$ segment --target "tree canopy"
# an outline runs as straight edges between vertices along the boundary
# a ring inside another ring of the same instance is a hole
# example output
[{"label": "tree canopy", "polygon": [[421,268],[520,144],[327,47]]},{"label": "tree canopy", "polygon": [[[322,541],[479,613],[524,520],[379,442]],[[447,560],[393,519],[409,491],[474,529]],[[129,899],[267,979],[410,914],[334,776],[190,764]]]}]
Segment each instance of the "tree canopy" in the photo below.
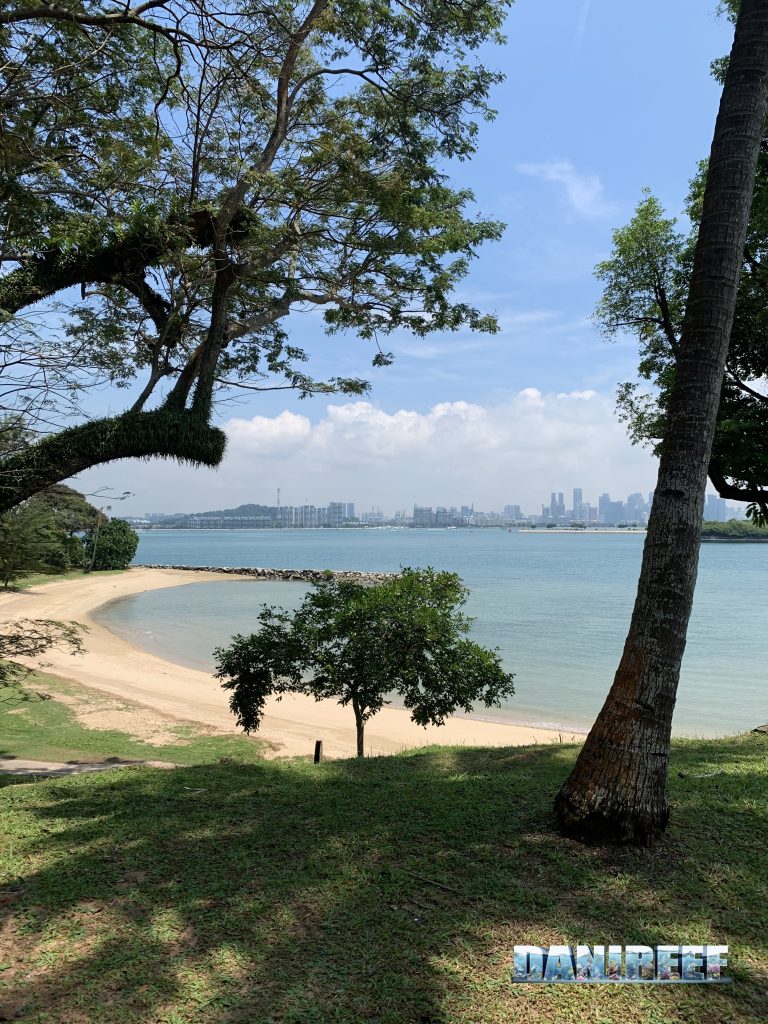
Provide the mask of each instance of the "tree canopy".
[{"label": "tree canopy", "polygon": [[59,538],[51,515],[42,506],[26,503],[0,514],[0,582],[5,589],[21,578],[35,572],[52,572],[51,560],[59,546]]},{"label": "tree canopy", "polygon": [[112,519],[86,536],[85,543],[85,550],[90,553],[91,560],[89,568],[93,570],[115,570],[128,568],[136,552],[139,540],[138,534],[124,520]]},{"label": "tree canopy", "polygon": [[[372,343],[374,366],[391,361],[378,341],[393,331],[496,330],[495,319],[450,296],[480,244],[500,236],[501,224],[474,216],[472,193],[449,186],[447,164],[473,155],[479,121],[492,116],[488,93],[499,77],[476,57],[481,43],[502,41],[499,31],[509,0],[440,0],[288,3],[284,0],[212,8],[203,0],[167,0],[135,6],[73,0],[54,7],[18,0],[0,11],[0,148],[0,396],[7,414],[26,416],[42,437],[5,455],[0,466],[0,508],[84,469],[115,458],[159,456],[214,466],[224,455],[225,435],[210,422],[215,397],[240,389],[292,388],[301,393],[363,393],[368,383],[358,378],[313,379],[306,352],[293,342],[284,323],[293,310],[321,310],[325,332],[349,331]],[[126,389],[126,411],[101,420],[89,416],[86,397],[94,382]],[[60,430],[67,416],[80,424]]]},{"label": "tree canopy", "polygon": [[470,712],[478,701],[491,708],[513,693],[513,674],[503,671],[498,653],[482,647],[467,638],[471,620],[460,611],[468,596],[457,574],[406,568],[401,574],[375,586],[330,580],[317,582],[294,614],[264,605],[258,617],[259,631],[251,636],[235,635],[228,647],[215,650],[217,675],[232,693],[230,705],[244,731],[258,730],[269,696],[298,692],[352,706],[356,724],[358,757],[364,754],[364,726],[396,693],[417,725],[441,725],[456,709]]},{"label": "tree canopy", "polygon": [[[695,225],[690,232],[679,231],[675,219],[666,217],[659,201],[647,191],[629,224],[615,232],[611,257],[597,266],[597,275],[605,287],[596,315],[606,334],[613,337],[627,331],[634,332],[640,343],[639,380],[622,383],[618,395],[619,412],[634,442],[650,444],[658,453],[664,433],[668,402],[674,380],[693,249],[696,241],[700,192],[705,176],[703,170],[692,184],[688,212]],[[768,399],[763,382],[768,376],[768,261],[768,137],[761,155],[728,358],[720,401],[717,428],[709,471],[710,480],[722,497],[751,502],[750,515],[762,523],[768,515]]]},{"label": "tree canopy", "polygon": [[107,517],[88,502],[82,494],[65,485],[54,485],[20,504],[0,514],[0,580],[5,588],[14,582],[33,572],[53,573],[83,567],[85,560],[85,550],[82,535],[107,522]]},{"label": "tree canopy", "polygon": [[[685,211],[691,226],[684,231],[674,218],[667,217],[659,201],[647,188],[630,223],[614,232],[612,255],[596,267],[596,275],[605,287],[595,317],[609,338],[632,332],[640,342],[639,379],[621,384],[617,395],[620,416],[627,424],[632,442],[649,444],[658,454],[665,427],[669,399],[675,376],[687,296],[707,174],[707,161],[703,161],[691,183]],[[765,387],[768,371],[768,125],[764,127],[730,344],[709,471],[710,481],[722,497],[749,502],[748,514],[757,523],[768,524],[768,393]],[[722,82],[728,66],[728,58],[713,63],[713,73]],[[734,21],[740,5],[728,1],[722,7]]]}]

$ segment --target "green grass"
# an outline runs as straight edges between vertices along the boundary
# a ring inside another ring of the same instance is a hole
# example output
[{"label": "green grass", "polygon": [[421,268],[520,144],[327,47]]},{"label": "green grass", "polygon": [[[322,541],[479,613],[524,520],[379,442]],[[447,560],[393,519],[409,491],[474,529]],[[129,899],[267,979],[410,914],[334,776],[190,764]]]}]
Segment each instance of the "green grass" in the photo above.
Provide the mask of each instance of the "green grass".
[{"label": "green grass", "polygon": [[[394,757],[335,762],[277,761],[192,767],[166,772],[143,767],[17,786],[0,791],[0,810],[6,833],[0,847],[6,918],[0,941],[5,1017],[35,1024],[577,1024],[764,1024],[768,1014],[768,736],[753,734],[727,740],[675,742],[671,776],[672,819],[667,834],[655,851],[585,847],[556,836],[550,801],[574,762],[577,747],[545,746],[503,749],[435,748]],[[710,987],[513,986],[510,982],[514,943],[588,942],[712,942],[729,944],[734,985]]]},{"label": "green grass", "polygon": [[[66,580],[82,578],[86,575],[97,577],[121,574],[127,570],[100,570],[87,574],[81,569],[74,569],[65,572],[55,573],[32,573],[17,580],[6,589],[13,591],[23,590],[38,585]],[[0,593],[4,589],[0,587]]]},{"label": "green grass", "polygon": [[12,757],[45,761],[100,761],[110,757],[131,760],[159,760],[188,765],[217,762],[221,757],[234,757],[245,762],[259,759],[269,744],[241,735],[211,735],[193,724],[177,724],[156,716],[156,728],[171,737],[170,742],[150,743],[118,729],[88,728],[78,721],[73,707],[52,699],[42,699],[40,695],[61,695],[104,711],[122,712],[121,719],[128,722],[139,713],[152,714],[133,705],[85,688],[55,676],[37,672],[20,687],[0,687],[0,758]]}]

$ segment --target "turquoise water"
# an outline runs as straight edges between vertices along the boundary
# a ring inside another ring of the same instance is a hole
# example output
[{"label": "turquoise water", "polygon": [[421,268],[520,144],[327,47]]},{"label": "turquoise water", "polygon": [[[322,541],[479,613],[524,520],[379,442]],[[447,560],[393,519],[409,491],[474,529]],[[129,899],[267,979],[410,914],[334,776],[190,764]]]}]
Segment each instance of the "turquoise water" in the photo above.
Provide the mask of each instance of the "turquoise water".
[{"label": "turquoise water", "polygon": [[[505,665],[516,674],[516,695],[496,717],[550,726],[588,729],[610,686],[626,635],[641,558],[643,535],[597,534],[512,533],[500,530],[323,530],[317,531],[153,531],[142,534],[136,563],[149,563],[393,571],[404,565],[433,567],[459,572],[471,592],[468,612],[476,618],[472,631],[478,642],[501,649]],[[766,606],[768,602],[768,545],[705,544],[702,549],[699,576],[674,725],[677,735],[722,735],[751,728],[768,720]],[[105,625],[136,644],[181,664],[210,669],[213,649],[238,632],[251,632],[261,602],[297,606],[305,590],[300,584],[250,581],[216,581],[138,595],[107,605],[98,616]]]}]

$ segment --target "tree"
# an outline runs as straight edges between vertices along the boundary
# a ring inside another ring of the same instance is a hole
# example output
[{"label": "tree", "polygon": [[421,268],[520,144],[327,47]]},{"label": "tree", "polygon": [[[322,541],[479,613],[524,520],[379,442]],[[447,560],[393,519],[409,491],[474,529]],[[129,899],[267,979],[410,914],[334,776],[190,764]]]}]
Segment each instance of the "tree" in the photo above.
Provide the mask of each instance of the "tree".
[{"label": "tree", "polygon": [[26,503],[0,515],[0,578],[4,589],[8,589],[11,583],[33,572],[51,572],[50,556],[59,546],[60,538],[50,513],[40,506]]},{"label": "tree", "polygon": [[124,520],[112,519],[103,526],[98,531],[88,535],[85,542],[86,550],[91,552],[91,559],[90,569],[105,570],[127,569],[136,553],[139,540],[138,534]]},{"label": "tree", "polygon": [[[624,382],[618,392],[619,415],[628,425],[632,443],[648,444],[659,454],[677,364],[683,320],[701,212],[707,165],[705,160],[691,184],[686,212],[693,226],[688,233],[679,230],[674,219],[666,217],[660,203],[648,189],[629,224],[614,232],[612,256],[598,265],[596,275],[605,288],[595,316],[609,338],[631,331],[640,341],[639,381]],[[768,400],[763,383],[768,377],[768,137],[768,124],[764,125],[736,305],[709,468],[710,482],[723,498],[749,502],[748,515],[757,523],[768,523]],[[715,74],[722,79],[727,63],[715,62]],[[652,383],[650,391],[642,385],[644,380]]]},{"label": "tree", "polygon": [[61,572],[74,568],[80,568],[85,565],[86,553],[82,535],[94,530],[98,525],[107,521],[107,517],[87,501],[83,495],[66,485],[54,485],[30,498],[25,505],[38,513],[41,519],[48,522],[52,542],[44,557],[43,569]]},{"label": "tree", "polygon": [[107,517],[94,506],[79,492],[65,485],[58,484],[46,489],[31,499],[30,504],[48,511],[57,527],[68,537],[93,530],[97,522],[106,522]]},{"label": "tree", "polygon": [[397,694],[417,725],[439,725],[459,708],[470,713],[475,701],[491,708],[513,693],[513,675],[502,670],[498,653],[483,648],[466,638],[471,622],[460,610],[468,595],[457,574],[406,568],[401,574],[375,586],[329,580],[317,582],[294,615],[264,605],[258,617],[260,631],[249,636],[235,635],[229,647],[215,650],[217,676],[232,693],[230,705],[246,733],[259,728],[268,696],[298,692],[352,706],[356,726],[357,756],[364,755],[364,724],[380,710],[391,693]]},{"label": "tree", "polygon": [[581,838],[648,844],[664,830],[669,816],[667,781],[672,715],[696,579],[705,490],[752,197],[762,130],[768,106],[768,5],[762,0],[742,0],[713,139],[674,381],[670,393],[656,490],[648,527],[637,594],[628,636],[613,685],[570,775],[556,797],[555,809],[562,831]]},{"label": "tree", "polygon": [[[503,41],[499,31],[509,0],[329,3],[277,0],[222,9],[200,0],[171,0],[134,7],[76,0],[63,7],[18,2],[0,12],[0,65],[3,69],[0,187],[0,364],[7,411],[26,415],[42,437],[0,459],[0,509],[90,467],[119,458],[157,456],[213,466],[223,458],[226,436],[212,423],[214,400],[243,389],[293,388],[300,394],[365,392],[368,382],[354,377],[316,381],[305,369],[307,354],[292,342],[283,323],[293,311],[321,310],[327,333],[348,331],[373,342],[376,367],[392,361],[377,340],[401,328],[417,335],[464,328],[493,332],[496,321],[450,296],[481,243],[500,237],[501,224],[472,216],[472,193],[451,188],[441,167],[474,153],[478,119],[489,119],[488,91],[500,78],[474,56],[481,44]],[[92,385],[102,382],[131,391],[124,413],[94,420],[82,408]],[[35,334],[27,313],[50,310],[54,301],[65,309]],[[76,414],[78,425],[58,428]]]}]

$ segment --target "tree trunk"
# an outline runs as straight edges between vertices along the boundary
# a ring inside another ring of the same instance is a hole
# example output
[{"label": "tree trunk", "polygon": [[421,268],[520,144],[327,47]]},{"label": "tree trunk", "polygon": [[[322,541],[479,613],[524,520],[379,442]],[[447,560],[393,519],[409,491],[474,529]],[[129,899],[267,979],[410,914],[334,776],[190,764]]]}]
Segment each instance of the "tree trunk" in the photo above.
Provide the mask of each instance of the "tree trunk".
[{"label": "tree trunk", "polygon": [[673,390],[634,610],[624,650],[611,690],[570,775],[554,802],[561,831],[581,839],[649,844],[664,830],[669,816],[667,781],[672,716],[696,579],[707,474],[732,323],[762,131],[768,105],[768,1],[742,0],[712,145],[703,208]]},{"label": "tree trunk", "polygon": [[149,412],[127,413],[117,417],[97,420],[55,434],[0,462],[0,512],[13,507],[37,492],[96,465],[124,458],[169,457],[196,465],[217,466],[223,457],[226,444],[226,435],[192,411],[161,409]]},{"label": "tree trunk", "polygon": [[353,696],[352,701],[353,710],[355,715],[356,729],[356,757],[364,757],[364,734],[365,722],[362,711],[356,699]]}]

